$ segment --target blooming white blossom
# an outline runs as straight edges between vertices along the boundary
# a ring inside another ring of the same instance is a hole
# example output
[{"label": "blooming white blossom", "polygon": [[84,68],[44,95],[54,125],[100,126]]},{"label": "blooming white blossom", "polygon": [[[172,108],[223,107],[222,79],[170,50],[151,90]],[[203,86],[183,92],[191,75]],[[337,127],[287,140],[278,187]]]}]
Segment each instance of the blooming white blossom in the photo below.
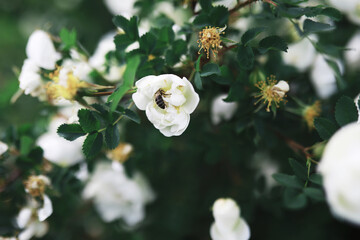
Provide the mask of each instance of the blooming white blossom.
[{"label": "blooming white blossom", "polygon": [[18,238],[18,240],[29,240],[33,237],[43,237],[48,231],[48,223],[40,220],[39,219],[37,215],[37,204],[35,200],[31,200],[26,207],[22,208],[19,213],[16,219],[16,222],[19,228],[24,229],[19,233]]},{"label": "blooming white blossom", "polygon": [[227,94],[221,94],[213,99],[211,106],[211,117],[212,123],[216,125],[220,123],[223,120],[230,120],[236,111],[237,107],[238,106],[236,102],[225,102],[224,100],[227,96]]},{"label": "blooming white blossom", "polygon": [[308,39],[304,38],[298,42],[290,44],[288,47],[288,52],[283,52],[282,54],[283,60],[285,64],[293,66],[299,70],[297,71],[303,72],[307,70],[313,63],[315,59],[316,55],[316,51],[312,44]]},{"label": "blooming white blossom", "polygon": [[93,55],[90,57],[89,62],[90,66],[91,66],[96,69],[102,74],[103,74],[105,79],[111,82],[119,81],[123,75],[125,70],[126,66],[125,64],[118,66],[120,65],[116,62],[110,62],[110,64],[108,72],[106,72],[106,55],[111,51],[115,51],[116,47],[114,42],[115,32],[110,32],[103,36],[99,42],[97,47]]},{"label": "blooming white blossom", "polygon": [[134,15],[136,12],[134,6],[135,0],[125,0],[127,1],[121,0],[104,0],[105,4],[110,12],[114,15],[121,15],[126,17],[130,17]]},{"label": "blooming white blossom", "polygon": [[190,119],[190,115],[196,108],[199,102],[199,97],[192,85],[185,77],[181,78],[172,74],[166,74],[157,76],[152,75],[144,77],[136,82],[137,92],[132,95],[135,105],[141,110],[146,110],[146,115],[149,120],[163,135],[168,137],[173,136],[178,136],[182,134],[188,126]]},{"label": "blooming white blossom", "polygon": [[285,81],[284,80],[280,80],[277,84],[274,85],[272,89],[274,93],[276,93],[279,97],[283,98],[290,89],[290,88],[289,84]]},{"label": "blooming white blossom", "polygon": [[349,41],[347,45],[346,46],[347,51],[344,52],[346,62],[351,69],[353,69],[357,70],[358,66],[360,66],[360,32],[357,32]]},{"label": "blooming white blossom", "polygon": [[360,183],[360,152],[359,148],[360,140],[360,125],[357,123],[352,123],[343,127],[332,136],[325,148],[319,165],[317,170],[323,175],[323,184],[325,189],[327,201],[333,214],[343,219],[351,222],[360,225],[360,191],[359,187]]},{"label": "blooming white blossom", "polygon": [[248,240],[250,237],[250,229],[248,225],[244,219],[240,217],[240,209],[234,200],[229,198],[225,199],[224,197],[220,199],[216,200],[213,206],[213,214],[215,221],[211,226],[210,233],[212,240]]},{"label": "blooming white blossom", "polygon": [[41,135],[37,141],[37,143],[44,151],[44,157],[51,162],[64,167],[71,166],[83,160],[84,158],[82,151],[82,144],[85,137],[81,137],[73,141],[68,141],[61,137],[57,133],[57,129],[60,125],[64,123],[68,123],[64,117],[54,117],[49,126],[49,130],[45,134]]},{"label": "blooming white blossom", "polygon": [[360,0],[345,0],[347,1],[341,0],[329,0],[329,3],[336,8],[346,14],[349,20],[354,23],[360,25]]},{"label": "blooming white blossom", "polygon": [[0,156],[5,153],[8,149],[8,145],[0,141]]},{"label": "blooming white blossom", "polygon": [[54,45],[52,41],[47,33],[41,30],[35,30],[30,36],[26,48],[26,52],[27,58],[24,62],[19,77],[19,86],[24,92],[27,96],[29,94],[42,100],[46,98],[44,86],[45,84],[42,80],[40,67],[45,69],[50,70],[54,69],[56,62],[62,57],[55,49]]},{"label": "blooming white blossom", "polygon": [[[313,84],[317,94],[320,98],[325,99],[329,97],[337,91],[337,87],[335,74],[333,69],[329,66],[325,59],[322,55],[318,54],[313,65],[311,72],[311,80]],[[344,70],[343,69],[343,66],[337,61],[340,71]]]},{"label": "blooming white blossom", "polygon": [[119,219],[123,219],[128,226],[134,226],[143,220],[145,216],[145,204],[148,203],[154,199],[154,194],[145,178],[140,173],[136,173],[132,180],[127,177],[124,171],[115,171],[109,162],[98,162],[92,175],[83,192],[83,197],[86,199],[93,199],[95,206],[101,217],[106,222],[110,222]]},{"label": "blooming white blossom", "polygon": [[40,30],[35,30],[30,36],[26,48],[26,53],[27,57],[33,61],[37,66],[45,69],[50,70],[54,69],[56,63],[62,56],[57,52],[51,39],[48,33],[44,31]]}]

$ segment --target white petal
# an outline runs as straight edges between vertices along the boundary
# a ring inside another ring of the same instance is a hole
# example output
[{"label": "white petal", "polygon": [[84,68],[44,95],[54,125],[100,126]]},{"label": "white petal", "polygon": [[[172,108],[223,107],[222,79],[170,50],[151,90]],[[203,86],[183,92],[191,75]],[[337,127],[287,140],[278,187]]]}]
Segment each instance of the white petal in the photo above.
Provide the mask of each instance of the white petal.
[{"label": "white petal", "polygon": [[218,96],[212,101],[211,108],[211,119],[213,124],[215,125],[219,124],[222,120],[230,120],[236,111],[237,107],[237,103],[235,102],[225,102],[224,100],[227,96],[227,94],[222,94]]},{"label": "white petal", "polygon": [[199,95],[195,92],[194,88],[190,82],[185,78],[182,79],[186,82],[186,87],[184,90],[184,95],[186,99],[186,103],[183,106],[184,111],[189,114],[191,114],[196,108],[200,100]]},{"label": "white petal", "polygon": [[26,94],[31,94],[35,92],[40,88],[42,87],[42,82],[41,77],[39,73],[40,69],[39,68],[35,63],[35,62],[30,59],[26,59],[22,67],[21,72],[19,76],[19,87],[24,90],[25,95]]},{"label": "white petal", "polygon": [[38,215],[39,221],[43,221],[45,220],[52,214],[53,210],[52,203],[49,197],[45,194],[43,196],[43,207],[38,210]]},{"label": "white petal", "polygon": [[29,59],[35,62],[37,66],[50,70],[54,69],[56,63],[61,57],[59,53],[55,49],[54,45],[52,41],[47,33],[41,30],[36,30],[30,35],[26,48],[26,53]]},{"label": "white petal", "polygon": [[235,225],[237,222],[240,215],[240,209],[234,200],[233,200],[229,198],[227,199],[222,198],[217,200],[216,200],[213,206],[213,213],[217,227],[221,230],[223,229],[221,228],[228,229],[232,229]]},{"label": "white petal", "polygon": [[24,207],[26,208],[22,208],[18,215],[16,219],[17,224],[19,227],[20,228],[25,228],[25,227],[29,222],[31,218],[32,214],[32,209],[28,207]]},{"label": "white petal", "polygon": [[8,145],[0,141],[0,156],[8,150]]}]

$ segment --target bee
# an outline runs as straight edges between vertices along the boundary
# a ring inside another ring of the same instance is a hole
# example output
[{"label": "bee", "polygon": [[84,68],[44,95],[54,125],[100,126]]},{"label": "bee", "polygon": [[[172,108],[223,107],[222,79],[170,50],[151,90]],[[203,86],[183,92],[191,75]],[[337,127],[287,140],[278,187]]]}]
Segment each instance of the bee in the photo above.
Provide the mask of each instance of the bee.
[{"label": "bee", "polygon": [[155,93],[154,98],[156,105],[162,109],[165,109],[167,107],[167,103],[164,101],[163,97],[167,97],[172,94],[166,94],[164,90],[162,89],[160,89]]}]

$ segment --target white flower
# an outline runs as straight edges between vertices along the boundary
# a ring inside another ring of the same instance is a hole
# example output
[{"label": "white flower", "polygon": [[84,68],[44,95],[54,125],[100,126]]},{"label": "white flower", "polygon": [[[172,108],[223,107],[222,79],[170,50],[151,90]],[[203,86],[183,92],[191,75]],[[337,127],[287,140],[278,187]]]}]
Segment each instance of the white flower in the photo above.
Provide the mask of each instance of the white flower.
[{"label": "white flower", "polygon": [[149,120],[163,135],[168,137],[173,136],[178,136],[182,134],[188,126],[190,119],[190,115],[195,109],[199,102],[199,97],[190,82],[185,77],[181,79],[180,77],[172,74],[165,74],[157,76],[152,75],[144,77],[136,82],[137,92],[132,95],[135,105],[141,110],[146,110],[146,114]]},{"label": "white flower", "polygon": [[346,14],[350,21],[351,21],[356,24],[360,25],[360,0],[329,0],[329,3],[339,10]]},{"label": "white flower", "polygon": [[40,68],[36,65],[34,61],[30,59],[26,59],[22,67],[21,72],[19,76],[19,86],[24,92],[27,96],[29,94],[34,97],[40,97],[41,99],[45,99],[45,93],[44,84],[41,77],[40,72]]},{"label": "white flower", "polygon": [[259,152],[255,153],[251,162],[251,164],[252,168],[256,170],[256,177],[264,177],[265,183],[265,192],[269,191],[272,187],[273,187],[278,184],[277,183],[272,176],[275,173],[279,172],[279,165],[275,161],[271,159],[269,155],[263,152]]},{"label": "white flower", "polygon": [[211,108],[211,119],[213,124],[215,125],[219,124],[222,120],[230,120],[236,111],[237,107],[237,103],[233,102],[225,102],[224,100],[227,96],[227,94],[222,94],[218,96],[212,101]]},{"label": "white flower", "polygon": [[358,146],[360,145],[360,125],[357,123],[352,123],[343,127],[334,134],[326,145],[322,158],[318,167],[318,171],[323,175],[323,183],[326,194],[327,201],[333,214],[338,217],[356,224],[360,226],[360,150]]},{"label": "white flower", "polygon": [[78,163],[84,159],[82,152],[82,144],[85,137],[81,137],[73,141],[69,141],[61,137],[57,133],[57,129],[61,124],[66,123],[66,119],[62,117],[56,117],[51,121],[48,132],[40,136],[38,140],[37,139],[37,143],[44,151],[44,157],[48,160],[53,163],[64,167],[71,166]]},{"label": "white flower", "polygon": [[282,80],[280,80],[277,84],[272,87],[273,92],[275,93],[282,98],[283,98],[290,89],[289,85],[286,81]]},{"label": "white flower", "polygon": [[31,59],[37,66],[45,69],[50,70],[54,69],[56,63],[62,56],[56,51],[53,43],[49,35],[45,32],[41,30],[35,30],[30,36],[26,48],[26,52],[28,59]]},{"label": "white flower", "polygon": [[125,0],[127,1],[121,0],[104,0],[105,2],[105,4],[110,12],[114,15],[121,15],[125,17],[130,17],[135,14],[136,10],[135,12],[134,6],[135,0]]},{"label": "white flower", "polygon": [[0,156],[5,153],[8,149],[8,145],[0,141]]},{"label": "white flower", "polygon": [[[329,66],[324,57],[319,54],[318,54],[313,65],[313,67],[311,71],[311,80],[313,84],[317,94],[320,98],[325,99],[329,97],[337,91],[337,87],[335,74],[333,69]],[[341,71],[343,70],[343,66],[337,60],[337,63]]]},{"label": "white flower", "polygon": [[357,70],[357,69],[360,64],[360,32],[357,32],[349,41],[347,45],[346,46],[347,51],[344,52],[346,62],[349,66],[352,69]]},{"label": "white flower", "polygon": [[124,171],[117,171],[113,170],[109,162],[101,162],[97,164],[93,173],[83,192],[83,197],[86,199],[93,199],[95,206],[101,217],[106,222],[110,222],[119,219],[123,219],[128,226],[134,226],[143,220],[145,216],[145,204],[153,200],[154,199],[154,195],[150,187],[145,178],[140,175],[140,178],[137,173],[133,179],[131,179],[126,176]]},{"label": "white flower", "polygon": [[16,219],[17,224],[19,228],[23,229],[18,236],[18,240],[29,240],[34,236],[39,238],[44,236],[48,231],[48,226],[47,222],[40,221],[37,217],[36,214],[36,209],[37,205],[35,201],[34,200],[30,202],[29,206],[27,206],[21,209]]},{"label": "white flower", "polygon": [[297,68],[299,72],[303,72],[305,71],[311,66],[314,61],[316,54],[316,50],[308,39],[305,38],[300,41],[289,45],[288,47],[288,51],[287,53],[283,52],[282,55],[284,63],[288,65],[291,65]]},{"label": "white flower", "polygon": [[106,55],[111,51],[115,51],[116,47],[114,42],[115,32],[110,32],[102,37],[92,57],[90,57],[89,62],[90,66],[96,69],[102,74],[103,74],[105,79],[111,82],[119,81],[123,75],[125,70],[126,66],[125,64],[119,66],[119,63],[116,61],[110,61],[109,68],[108,72],[106,72]]},{"label": "white flower", "polygon": [[240,217],[240,209],[238,205],[237,205],[235,201],[229,198],[225,199],[223,198],[215,201],[213,208],[213,215],[216,221],[211,225],[210,233],[212,240],[248,240],[250,237],[250,229],[245,220]]}]

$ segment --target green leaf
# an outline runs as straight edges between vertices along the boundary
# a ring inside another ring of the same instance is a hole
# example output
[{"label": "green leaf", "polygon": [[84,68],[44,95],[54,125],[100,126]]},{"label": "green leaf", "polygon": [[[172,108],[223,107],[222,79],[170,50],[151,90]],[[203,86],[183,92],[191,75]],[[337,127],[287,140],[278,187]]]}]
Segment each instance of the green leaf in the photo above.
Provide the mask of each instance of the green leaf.
[{"label": "green leaf", "polygon": [[214,63],[209,63],[205,65],[204,65],[200,74],[201,77],[204,77],[212,75],[220,75],[221,73],[221,71],[218,65]]},{"label": "green leaf", "polygon": [[292,158],[289,158],[289,163],[292,169],[297,177],[303,180],[307,180],[308,179],[307,172],[307,167],[306,169],[305,165],[300,164],[299,162]]},{"label": "green leaf", "polygon": [[337,102],[335,108],[335,117],[337,122],[340,126],[344,126],[345,125],[352,122],[356,122],[358,119],[358,114],[356,106],[354,102],[354,100],[349,97],[345,96],[342,96]]},{"label": "green leaf", "polygon": [[82,149],[85,156],[90,159],[91,158],[95,157],[95,155],[99,153],[101,150],[103,143],[103,136],[101,133],[95,132],[96,133],[92,133],[87,136],[83,144]]},{"label": "green leaf", "polygon": [[315,118],[314,121],[314,125],[320,137],[324,140],[328,140],[336,131],[338,129],[335,124],[331,121],[325,118]]},{"label": "green leaf", "polygon": [[87,109],[80,109],[78,112],[79,122],[81,126],[81,127],[86,133],[90,133],[96,131],[100,129],[100,122],[95,116],[92,111],[91,111]]},{"label": "green leaf", "polygon": [[113,17],[113,23],[114,23],[116,27],[123,29],[123,30],[130,40],[134,40],[132,41],[138,40],[139,37],[138,28],[137,24],[138,20],[136,16],[134,16],[129,20],[122,16],[118,15],[118,16]]},{"label": "green leaf", "polygon": [[346,87],[346,83],[345,83],[341,73],[341,71],[338,64],[334,61],[329,59],[325,59],[328,64],[333,70],[336,78],[336,82],[338,87],[340,90],[344,90]]},{"label": "green leaf", "polygon": [[117,126],[118,125],[110,125],[106,128],[105,135],[105,141],[109,149],[114,149],[119,145],[120,141],[120,132]]},{"label": "green leaf", "polygon": [[194,80],[196,88],[200,90],[201,90],[203,89],[201,75],[198,71],[196,71],[194,76]]},{"label": "green leaf", "polygon": [[335,26],[334,26],[327,24],[313,21],[309,19],[306,19],[304,22],[303,28],[304,30],[304,34],[317,33],[315,32],[329,31],[335,29]]},{"label": "green leaf", "polygon": [[133,121],[137,123],[138,124],[142,123],[141,122],[139,115],[135,112],[129,109],[125,109],[122,113],[124,116]]},{"label": "green leaf", "polygon": [[342,15],[340,11],[334,8],[328,7],[324,9],[323,9],[320,14],[326,16],[330,17],[331,18],[336,21],[340,21],[342,19]]},{"label": "green leaf", "polygon": [[195,64],[195,70],[199,72],[200,72],[200,64],[201,58],[203,55],[204,54],[200,54]]},{"label": "green leaf", "polygon": [[302,183],[296,176],[284,174],[282,173],[276,173],[272,175],[275,180],[282,185],[287,187],[294,188],[302,189],[303,185]]},{"label": "green leaf", "polygon": [[76,46],[77,34],[75,30],[70,31],[64,28],[60,31],[60,38],[62,42],[64,45],[64,50],[68,50],[74,46]]},{"label": "green leaf", "polygon": [[273,35],[274,36],[269,36],[263,39],[259,42],[259,47],[260,47],[259,51],[262,53],[266,53],[269,50],[275,50],[287,52],[288,46],[287,48],[287,44],[281,37]]},{"label": "green leaf", "polygon": [[34,140],[28,136],[21,136],[20,141],[20,151],[21,155],[25,155],[29,154],[30,150],[31,150],[34,143]]},{"label": "green leaf", "polygon": [[313,173],[315,174],[311,174],[309,178],[310,181],[316,184],[321,185],[322,185],[322,176],[319,174]]},{"label": "green leaf", "polygon": [[263,27],[256,27],[258,28],[253,28],[248,30],[242,35],[241,40],[242,44],[245,46],[251,41],[259,34],[267,28]]},{"label": "green leaf", "polygon": [[254,54],[252,49],[250,46],[246,46],[240,45],[238,47],[237,54],[237,58],[239,62],[239,67],[245,70],[249,70],[252,69],[254,62]]},{"label": "green leaf", "polygon": [[325,199],[325,196],[323,191],[321,189],[310,187],[308,187],[304,189],[304,193],[309,197],[315,200],[322,201],[326,200]]},{"label": "green leaf", "polygon": [[123,50],[125,50],[128,46],[134,42],[134,41],[130,39],[127,35],[123,34],[119,34],[114,37],[114,42],[116,46],[116,49],[120,51]]},{"label": "green leaf", "polygon": [[130,58],[127,62],[127,66],[123,77],[124,81],[122,85],[111,94],[108,99],[108,102],[112,101],[110,107],[111,111],[114,111],[117,107],[118,104],[127,91],[131,89],[133,85],[135,79],[135,75],[138,67],[140,63],[140,56],[136,55]]},{"label": "green leaf", "polygon": [[59,126],[57,130],[58,135],[66,139],[67,140],[72,141],[78,138],[79,137],[83,136],[86,134],[79,124],[63,124]]},{"label": "green leaf", "polygon": [[202,9],[203,10],[207,12],[211,10],[212,8],[212,0],[199,0],[199,3]]},{"label": "green leaf", "polygon": [[284,194],[284,203],[287,208],[294,209],[299,209],[305,207],[307,203],[307,199],[305,194],[299,191],[292,189],[286,188]]}]

